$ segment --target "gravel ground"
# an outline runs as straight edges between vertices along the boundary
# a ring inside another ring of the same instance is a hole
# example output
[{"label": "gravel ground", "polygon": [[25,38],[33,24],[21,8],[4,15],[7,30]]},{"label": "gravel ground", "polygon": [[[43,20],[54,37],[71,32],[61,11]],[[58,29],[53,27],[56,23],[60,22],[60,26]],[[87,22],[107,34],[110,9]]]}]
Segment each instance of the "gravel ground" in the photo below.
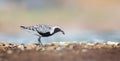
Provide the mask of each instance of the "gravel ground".
[{"label": "gravel ground", "polygon": [[39,44],[26,44],[28,45],[20,44],[14,44],[2,42],[0,42],[0,61],[120,61],[120,43],[115,42],[101,43],[70,43],[64,42],[56,43],[46,44],[42,47],[39,46]]}]

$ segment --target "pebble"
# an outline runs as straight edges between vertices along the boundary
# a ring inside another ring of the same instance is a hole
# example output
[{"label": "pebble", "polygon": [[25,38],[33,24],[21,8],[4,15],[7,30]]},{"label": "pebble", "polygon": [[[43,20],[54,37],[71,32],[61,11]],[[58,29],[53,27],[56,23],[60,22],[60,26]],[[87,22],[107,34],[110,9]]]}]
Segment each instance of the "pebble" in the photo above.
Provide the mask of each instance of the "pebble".
[{"label": "pebble", "polygon": [[88,49],[82,49],[83,54],[84,53],[88,51]]},{"label": "pebble", "polygon": [[8,54],[12,54],[14,52],[12,50],[8,50],[7,52]]},{"label": "pebble", "polygon": [[47,50],[51,50],[49,51],[55,50],[55,46],[51,46],[51,47],[45,49]]},{"label": "pebble", "polygon": [[27,46],[26,44],[26,49],[29,50],[35,49],[37,45],[33,44],[28,44]]},{"label": "pebble", "polygon": [[63,49],[67,47],[64,46],[60,46],[62,47],[58,47],[57,46],[56,51],[64,50]]},{"label": "pebble", "polygon": [[24,45],[18,45],[18,48],[22,50],[23,52],[25,50]]},{"label": "pebble", "polygon": [[107,44],[112,45],[118,45],[119,43],[120,42],[116,42],[108,41]]},{"label": "pebble", "polygon": [[[37,51],[44,51],[49,50],[54,51],[52,50],[60,51],[67,48],[70,49],[74,49],[74,48],[78,49],[82,48],[82,52],[87,52],[88,51],[87,48],[100,48],[104,47],[111,48],[116,47],[120,47],[120,43],[118,42],[113,42],[109,41],[105,43],[88,43],[82,42],[79,44],[80,43],[75,43],[61,42],[54,42],[50,44],[47,44],[42,47],[38,46],[40,45],[34,44],[25,44],[27,45],[21,44],[13,44],[4,42],[0,42],[0,51],[6,51],[15,47],[17,47],[14,49],[18,49],[17,48],[23,51],[27,50],[31,50],[35,49]],[[9,51],[8,52],[9,54]]]}]

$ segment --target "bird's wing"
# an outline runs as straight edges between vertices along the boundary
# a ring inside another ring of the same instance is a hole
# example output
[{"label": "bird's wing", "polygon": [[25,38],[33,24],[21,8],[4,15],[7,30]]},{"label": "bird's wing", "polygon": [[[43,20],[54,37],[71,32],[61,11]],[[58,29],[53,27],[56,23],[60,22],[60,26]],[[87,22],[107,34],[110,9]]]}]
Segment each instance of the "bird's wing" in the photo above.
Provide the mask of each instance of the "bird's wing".
[{"label": "bird's wing", "polygon": [[[52,29],[52,26],[49,25],[21,26],[21,28],[23,28],[25,30],[33,34],[35,34],[35,35],[41,35],[39,33],[47,33],[47,32],[51,32]],[[39,32],[39,33],[38,32]]]},{"label": "bird's wing", "polygon": [[47,25],[36,25],[38,26],[34,26],[38,32],[42,33],[46,33],[51,31],[52,27],[53,26]]},{"label": "bird's wing", "polygon": [[22,26],[20,27],[31,34],[39,36],[39,33],[37,32],[35,27],[33,26]]}]

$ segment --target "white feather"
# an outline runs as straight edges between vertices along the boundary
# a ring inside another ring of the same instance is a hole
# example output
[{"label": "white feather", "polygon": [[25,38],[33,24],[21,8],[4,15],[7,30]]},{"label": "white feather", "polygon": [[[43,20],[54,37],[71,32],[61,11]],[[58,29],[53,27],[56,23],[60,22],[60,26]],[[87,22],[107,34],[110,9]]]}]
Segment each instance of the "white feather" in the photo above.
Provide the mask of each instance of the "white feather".
[{"label": "white feather", "polygon": [[55,28],[61,28],[59,26],[55,26],[51,28],[53,29],[50,30],[50,34],[52,34],[54,32]]}]

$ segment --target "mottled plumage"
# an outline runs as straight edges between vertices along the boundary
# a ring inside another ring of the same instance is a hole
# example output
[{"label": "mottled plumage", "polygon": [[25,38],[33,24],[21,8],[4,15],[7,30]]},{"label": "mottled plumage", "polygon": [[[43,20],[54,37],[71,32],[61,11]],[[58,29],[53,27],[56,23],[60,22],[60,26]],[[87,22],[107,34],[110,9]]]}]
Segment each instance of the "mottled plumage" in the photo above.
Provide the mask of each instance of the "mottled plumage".
[{"label": "mottled plumage", "polygon": [[38,40],[41,44],[41,39],[40,41],[41,37],[47,37],[51,36],[56,33],[58,32],[62,32],[64,35],[64,31],[60,29],[60,27],[59,26],[55,26],[47,25],[42,24],[42,25],[28,26],[20,26],[21,28],[26,30],[35,35],[39,36]]}]

